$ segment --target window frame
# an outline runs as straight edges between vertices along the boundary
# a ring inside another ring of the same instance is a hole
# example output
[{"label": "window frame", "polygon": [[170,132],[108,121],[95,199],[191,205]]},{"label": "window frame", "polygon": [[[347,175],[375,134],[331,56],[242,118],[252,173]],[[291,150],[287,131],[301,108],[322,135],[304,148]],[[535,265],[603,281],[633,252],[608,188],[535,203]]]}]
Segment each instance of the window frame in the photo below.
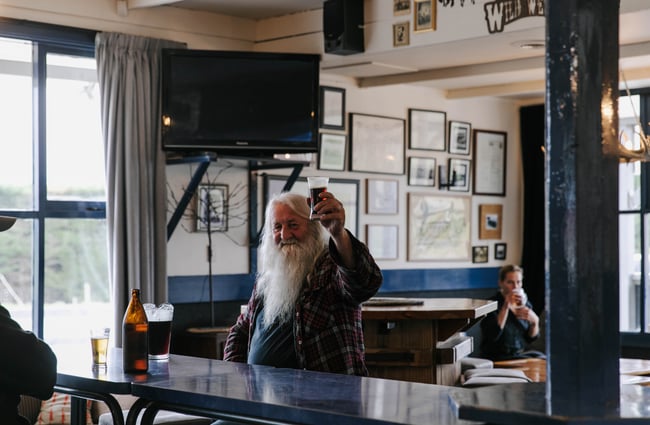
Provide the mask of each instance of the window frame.
[{"label": "window frame", "polygon": [[47,81],[46,56],[50,53],[89,57],[95,57],[95,39],[96,31],[4,18],[0,18],[0,37],[18,39],[32,42],[33,86],[32,96],[34,103],[32,110],[34,127],[33,136],[33,184],[34,204],[32,210],[0,210],[0,214],[33,220],[32,332],[43,339],[44,329],[45,257],[45,219],[56,218],[106,219],[106,202],[74,200],[68,201],[47,201],[47,191],[46,154],[47,150],[46,81]]},{"label": "window frame", "polygon": [[[650,295],[646,289],[647,279],[646,261],[642,260],[640,264],[640,287],[638,304],[639,312],[639,331],[620,331],[621,343],[622,347],[646,347],[650,348],[650,331],[644,323],[647,323],[648,315],[645,308],[646,298]],[[641,167],[640,186],[641,184],[640,195],[639,209],[623,210],[619,208],[618,215],[635,215],[639,217],[640,221],[640,233],[641,259],[645,258],[650,252],[650,248],[646,247],[646,222],[645,218],[650,214],[650,163],[642,162]],[[645,134],[650,136],[650,125],[647,123],[650,118],[650,88],[642,88],[640,89],[630,90],[629,93],[622,92],[619,96],[639,95],[639,121]]]}]

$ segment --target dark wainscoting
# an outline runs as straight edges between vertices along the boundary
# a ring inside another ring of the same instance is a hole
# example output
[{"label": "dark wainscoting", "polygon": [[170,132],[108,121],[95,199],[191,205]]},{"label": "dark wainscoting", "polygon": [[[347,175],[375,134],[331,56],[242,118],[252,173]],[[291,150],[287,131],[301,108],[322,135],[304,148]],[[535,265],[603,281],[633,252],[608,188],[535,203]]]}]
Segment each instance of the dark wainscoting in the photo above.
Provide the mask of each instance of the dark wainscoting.
[{"label": "dark wainscoting", "polygon": [[[398,293],[402,296],[423,296],[414,294],[443,292],[447,294],[473,292],[479,290],[493,289],[489,293],[496,291],[498,278],[498,267],[480,268],[436,269],[417,269],[383,270],[384,282],[380,291],[380,295],[393,296]],[[169,288],[169,300],[172,304],[197,303],[209,302],[209,280],[207,276],[172,276],[168,278]],[[254,277],[248,274],[238,274],[234,275],[216,275],[212,276],[213,302],[234,301],[247,301],[252,289]]]},{"label": "dark wainscoting", "polygon": [[[382,296],[422,298],[450,298],[457,297],[466,298],[487,299],[497,291],[498,268],[452,269],[383,270],[384,283],[378,295]],[[175,307],[173,325],[172,348],[176,353],[178,343],[182,343],[186,329],[194,327],[210,327],[211,307],[209,301],[208,276],[176,276],[169,278],[169,300]],[[247,303],[253,284],[253,276],[245,274],[238,275],[214,275],[212,279],[214,303],[211,310],[214,315],[214,326],[221,327],[233,325],[240,311],[240,306]]]}]

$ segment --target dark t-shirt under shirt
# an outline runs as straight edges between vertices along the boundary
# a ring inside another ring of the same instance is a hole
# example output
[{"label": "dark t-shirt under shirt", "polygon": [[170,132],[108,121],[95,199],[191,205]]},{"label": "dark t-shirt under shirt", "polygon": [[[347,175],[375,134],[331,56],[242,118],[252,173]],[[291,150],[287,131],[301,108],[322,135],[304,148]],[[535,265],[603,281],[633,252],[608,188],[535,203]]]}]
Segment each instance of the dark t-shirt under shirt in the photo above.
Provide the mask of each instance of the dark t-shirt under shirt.
[{"label": "dark t-shirt under shirt", "polygon": [[256,364],[287,368],[296,368],[298,364],[294,343],[292,321],[290,320],[281,325],[275,322],[268,326],[263,323],[263,308],[257,313],[248,358],[248,364]]}]

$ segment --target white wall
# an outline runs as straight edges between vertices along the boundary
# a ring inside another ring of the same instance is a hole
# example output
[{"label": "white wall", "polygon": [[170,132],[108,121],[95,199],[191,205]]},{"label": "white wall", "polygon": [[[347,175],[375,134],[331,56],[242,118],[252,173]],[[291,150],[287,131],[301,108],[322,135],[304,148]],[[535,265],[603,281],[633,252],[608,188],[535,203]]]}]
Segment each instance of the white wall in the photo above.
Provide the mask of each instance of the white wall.
[{"label": "white wall", "polygon": [[[507,192],[505,197],[472,196],[471,245],[490,245],[490,259],[488,264],[473,264],[469,262],[407,262],[406,257],[406,200],[408,192],[449,194],[436,188],[408,187],[406,176],[385,175],[399,180],[399,216],[369,216],[365,214],[365,178],[382,178],[381,174],[328,172],[332,177],[356,179],[360,181],[359,212],[359,237],[365,238],[365,224],[397,224],[399,228],[399,259],[379,263],[385,269],[430,268],[452,268],[496,266],[502,263],[493,260],[494,242],[507,242],[507,262],[518,262],[521,248],[522,220],[522,175],[519,144],[518,105],[514,101],[492,98],[479,98],[459,100],[446,100],[442,93],[430,88],[403,85],[373,88],[357,88],[352,80],[322,74],[321,84],[346,88],[346,111],[407,119],[408,107],[446,111],[448,120],[469,121],[474,128],[507,132]],[[321,13],[314,11],[257,22],[214,14],[186,11],[171,7],[130,10],[127,16],[118,15],[115,0],[0,0],[0,16],[29,20],[103,31],[113,31],[186,42],[190,48],[210,49],[266,50],[322,53]],[[206,256],[207,234],[191,232],[193,220],[184,219],[168,243],[168,275],[205,275],[208,271]],[[247,273],[249,265],[248,254],[248,225],[236,226],[236,218],[231,218],[230,230],[224,234],[213,234],[215,250],[212,267],[214,274]],[[367,22],[366,37],[369,49],[376,51],[391,49],[390,27],[396,19],[391,12],[392,2],[366,2]],[[478,240],[478,206],[485,203],[503,204],[503,235],[500,241]],[[167,167],[170,193],[179,198],[191,175],[191,165],[175,165]],[[439,30],[420,37],[417,43],[442,41],[451,37],[462,38],[468,28],[458,35],[458,28],[445,28],[443,13],[458,13],[444,8],[439,15]],[[242,162],[238,166],[219,174],[219,183],[227,184],[231,191],[247,183],[248,176]],[[243,190],[231,215],[247,217],[246,190]],[[439,164],[447,158],[446,154],[421,151],[407,151],[406,155],[437,157]],[[210,166],[209,175],[213,178],[223,166],[220,161]],[[302,176],[320,173],[312,166],[303,171]],[[283,169],[272,173],[281,174]]]},{"label": "white wall", "polygon": [[[507,262],[519,262],[522,240],[522,174],[520,160],[518,113],[518,105],[512,101],[493,98],[479,98],[467,100],[446,100],[439,91],[427,88],[404,85],[375,88],[358,88],[341,81],[322,79],[321,84],[346,88],[346,111],[407,119],[409,107],[442,111],[447,112],[447,120],[457,120],[470,122],[473,129],[504,131],[507,135],[506,197],[472,196],[470,192],[452,192],[454,196],[471,196],[471,245],[489,245],[489,263],[474,264],[470,261],[440,262],[407,261],[407,193],[412,192],[444,196],[449,196],[450,192],[441,190],[437,187],[408,186],[406,175],[327,171],[319,171],[314,164],[304,169],[301,176],[326,174],[333,178],[358,179],[360,183],[359,206],[359,238],[365,240],[365,224],[395,224],[399,226],[398,260],[379,261],[380,268],[386,269],[452,268],[465,267],[497,267],[505,262],[494,260],[494,242],[507,242]],[[205,233],[187,233],[179,228],[170,240],[168,264],[170,275],[202,275],[207,273],[205,250],[207,239]],[[230,230],[227,235],[215,233],[212,240],[219,245],[213,263],[213,272],[217,274],[248,273],[248,249],[245,245],[247,228]],[[367,178],[378,179],[395,179],[399,181],[399,214],[395,216],[365,215],[365,183]],[[478,240],[478,212],[480,204],[503,204],[502,240]],[[182,188],[189,180],[189,165],[168,167],[168,178],[177,198]],[[230,185],[248,180],[246,168],[234,168],[222,174],[222,181]],[[429,156],[437,158],[437,164],[446,162],[448,153],[406,149],[406,156]],[[269,171],[269,174],[288,175],[290,170]],[[210,170],[221,168],[218,161]],[[189,227],[192,223],[187,219],[184,224]],[[259,188],[264,186],[260,177]]]}]

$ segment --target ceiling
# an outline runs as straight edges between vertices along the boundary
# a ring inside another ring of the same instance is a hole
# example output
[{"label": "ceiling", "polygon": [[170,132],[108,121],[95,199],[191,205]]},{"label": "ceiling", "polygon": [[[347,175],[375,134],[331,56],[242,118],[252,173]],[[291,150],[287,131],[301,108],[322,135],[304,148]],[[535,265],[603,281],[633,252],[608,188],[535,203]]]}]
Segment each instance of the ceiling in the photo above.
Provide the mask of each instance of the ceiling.
[{"label": "ceiling", "polygon": [[[545,64],[543,48],[531,49],[522,48],[520,44],[530,41],[544,42],[544,27],[537,24],[535,28],[501,32],[465,40],[395,49],[374,53],[364,53],[345,56],[324,54],[321,67],[323,73],[356,78],[361,87],[405,83],[423,85],[445,90],[449,98],[480,96],[501,96],[520,99],[544,97]],[[629,88],[650,86],[650,24],[650,0],[621,0],[620,35],[620,64]],[[303,12],[322,8],[322,0],[154,0],[169,6],[204,11],[257,20]],[[468,8],[475,0],[456,0],[456,8],[463,2]],[[485,0],[477,0],[473,7],[479,7]]]}]

